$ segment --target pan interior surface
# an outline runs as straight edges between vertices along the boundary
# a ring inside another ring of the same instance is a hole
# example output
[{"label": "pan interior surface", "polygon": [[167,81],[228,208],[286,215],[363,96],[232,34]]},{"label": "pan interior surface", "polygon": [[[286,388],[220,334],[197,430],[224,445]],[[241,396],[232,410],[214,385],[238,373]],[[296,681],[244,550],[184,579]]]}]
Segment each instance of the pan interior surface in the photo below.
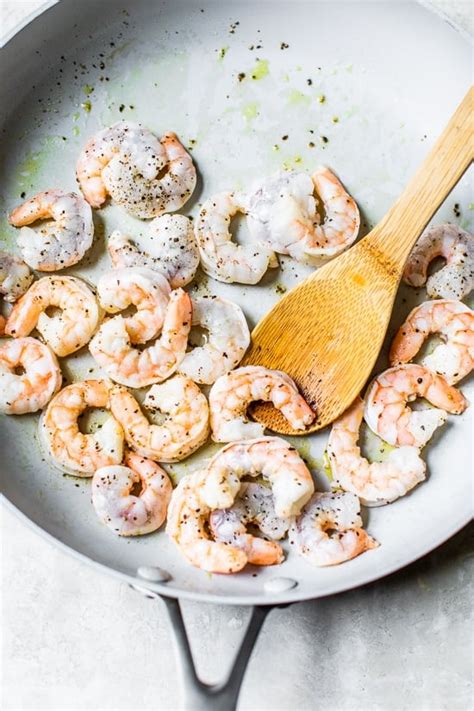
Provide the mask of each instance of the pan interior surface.
[{"label": "pan interior surface", "polygon": [[[196,216],[200,203],[216,191],[247,188],[254,180],[283,168],[309,171],[323,163],[335,170],[363,210],[363,235],[384,215],[435,140],[470,83],[470,47],[451,26],[414,3],[332,2],[152,2],[145,0],[76,3],[64,0],[28,25],[2,49],[2,84],[0,106],[2,161],[0,170],[2,238],[6,249],[15,250],[16,233],[5,217],[23,198],[49,188],[76,189],[75,164],[80,149],[92,133],[119,120],[139,121],[160,135],[172,129],[192,152],[200,177],[194,196],[181,212]],[[336,568],[316,569],[294,554],[276,568],[250,568],[232,577],[209,575],[188,565],[162,531],[137,539],[115,538],[97,519],[90,503],[90,481],[61,475],[45,461],[36,438],[37,416],[0,418],[1,471],[6,498],[37,526],[83,557],[133,579],[139,566],[158,566],[172,575],[164,590],[173,595],[244,604],[292,601],[325,595],[363,584],[405,565],[441,543],[468,521],[471,515],[470,452],[472,417],[469,409],[438,432],[425,450],[429,478],[409,495],[386,508],[365,509],[365,525],[381,546]],[[240,303],[252,327],[286,290],[306,276],[311,270],[283,257],[280,270],[270,270],[259,286],[224,285],[200,274],[191,291],[196,294],[218,294]],[[118,227],[146,245],[146,225],[109,204],[95,214],[96,244],[80,265],[69,272],[94,282],[110,265],[105,246],[107,236]],[[329,489],[323,458],[328,429],[305,438],[291,440],[309,464],[319,489]],[[443,206],[434,221],[453,221],[469,229],[470,176],[466,175]],[[85,348],[62,362],[65,377],[71,380],[101,376]],[[388,338],[413,306],[426,299],[425,293],[401,286]],[[167,467],[175,481],[200,466],[218,447],[211,444],[181,464]],[[290,591],[266,592],[267,582],[275,578],[293,579],[297,584]],[[385,347],[378,363],[378,372],[387,366]],[[461,384],[466,396],[472,401],[472,383]],[[238,239],[246,241],[245,227],[239,227]]]}]

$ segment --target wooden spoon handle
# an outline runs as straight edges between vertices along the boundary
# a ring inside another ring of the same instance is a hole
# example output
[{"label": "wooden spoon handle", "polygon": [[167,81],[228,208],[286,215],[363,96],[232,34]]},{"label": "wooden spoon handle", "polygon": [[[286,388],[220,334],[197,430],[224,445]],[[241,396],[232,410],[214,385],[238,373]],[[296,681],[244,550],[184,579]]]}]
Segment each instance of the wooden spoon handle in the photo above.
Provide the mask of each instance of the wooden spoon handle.
[{"label": "wooden spoon handle", "polygon": [[436,211],[473,161],[474,155],[473,129],[474,89],[471,87],[427,157],[402,194],[368,238],[383,253],[402,267],[414,243]]}]

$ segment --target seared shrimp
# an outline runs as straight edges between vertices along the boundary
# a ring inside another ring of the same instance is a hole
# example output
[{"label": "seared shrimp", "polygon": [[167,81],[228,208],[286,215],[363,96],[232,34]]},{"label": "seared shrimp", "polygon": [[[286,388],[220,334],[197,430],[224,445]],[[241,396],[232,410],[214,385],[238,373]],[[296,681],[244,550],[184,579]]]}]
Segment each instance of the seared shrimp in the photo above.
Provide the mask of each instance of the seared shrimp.
[{"label": "seared shrimp", "polygon": [[[59,356],[66,356],[78,350],[88,343],[97,326],[99,319],[99,308],[95,297],[90,288],[78,278],[67,276],[47,276],[36,281],[14,306],[5,326],[5,333],[16,338],[28,335],[36,328],[53,351]],[[60,309],[60,313],[49,315],[45,311],[51,306]]]},{"label": "seared shrimp", "polygon": [[392,343],[389,356],[390,364],[395,365],[408,362],[414,358],[425,340],[430,334],[437,333],[443,338],[445,342],[437,346],[432,353],[422,359],[422,364],[426,367],[443,376],[449,384],[454,384],[469,374],[474,366],[474,314],[470,308],[461,302],[453,300],[438,300],[426,302],[413,309],[397,333]]},{"label": "seared shrimp", "polygon": [[[34,269],[47,272],[60,270],[78,263],[92,245],[94,230],[91,207],[82,196],[72,192],[67,194],[61,190],[49,190],[38,194],[13,210],[9,218],[11,224],[22,228],[17,240],[25,262]],[[40,220],[46,220],[37,230],[27,226]]]},{"label": "seared shrimp", "polygon": [[[283,172],[266,179],[256,186],[247,201],[247,208],[249,219],[249,228],[255,239],[277,252],[290,255],[301,262],[317,265],[336,256],[353,243],[357,236],[360,224],[360,217],[356,203],[333,173],[327,167],[318,167],[311,178],[303,173]],[[319,196],[324,207],[325,217],[323,224],[317,210],[318,200],[313,196],[314,191]]]},{"label": "seared shrimp", "polygon": [[136,307],[136,313],[123,319],[123,324],[130,338],[131,343],[144,343],[153,338],[159,333],[163,325],[171,291],[168,282],[162,275],[147,268],[124,268],[112,270],[102,275],[97,284],[97,291],[99,302],[103,309],[109,313],[117,313],[132,305]]},{"label": "seared shrimp", "polygon": [[264,245],[251,244],[247,245],[238,245],[232,241],[229,229],[231,218],[238,212],[245,212],[244,202],[242,196],[232,193],[223,192],[207,200],[201,208],[196,224],[196,235],[201,257],[201,265],[206,274],[222,282],[230,283],[255,284],[259,282],[269,267],[278,265],[273,250]]},{"label": "seared shrimp", "polygon": [[[56,357],[48,346],[31,337],[0,341],[0,412],[7,414],[21,414],[35,412],[43,408],[53,396],[61,388],[62,376]],[[17,374],[16,368],[22,368],[24,372]]]},{"label": "seared shrimp", "polygon": [[376,548],[380,545],[362,528],[362,521],[360,515],[360,505],[357,496],[351,493],[315,493],[300,515],[291,526],[289,534],[290,542],[301,555],[310,563],[316,566],[327,566],[340,564],[353,558],[370,549]]},{"label": "seared shrimp", "polygon": [[[92,503],[98,516],[106,526],[119,536],[135,536],[147,534],[158,529],[165,522],[167,509],[172,491],[172,484],[166,472],[157,464],[128,451],[125,455],[125,466],[117,465],[102,467],[95,472],[92,481]],[[131,493],[134,485],[141,484],[141,491],[137,496]]]},{"label": "seared shrimp", "polygon": [[[212,511],[209,520],[209,525],[211,532],[216,540],[236,547],[245,551],[249,563],[257,565],[270,565],[282,563],[284,556],[281,547],[275,541],[283,538],[288,530],[290,521],[276,516],[273,503],[273,494],[269,488],[257,483],[243,483],[234,504],[230,508]],[[253,523],[264,535],[273,540],[267,540],[247,533],[246,526]]]},{"label": "seared shrimp", "polygon": [[147,252],[140,251],[129,238],[117,230],[112,233],[107,244],[114,268],[131,267],[146,267],[163,274],[173,288],[183,287],[193,279],[199,264],[199,252],[191,221],[187,217],[180,215],[163,215],[151,221],[147,230],[147,240],[149,240],[149,247]]},{"label": "seared shrimp", "polygon": [[190,296],[180,288],[171,293],[167,307],[160,338],[142,350],[132,347],[126,319],[119,315],[104,322],[90,343],[89,349],[94,358],[112,380],[128,387],[139,388],[164,380],[174,373],[185,354],[192,318]]},{"label": "seared shrimp", "polygon": [[83,194],[92,207],[101,207],[108,195],[131,214],[142,219],[153,218],[165,212],[179,210],[190,197],[196,185],[196,172],[192,159],[174,133],[169,132],[159,140],[153,133],[139,124],[123,121],[101,131],[89,140],[79,157],[77,165],[77,178]]},{"label": "seared shrimp", "polygon": [[235,368],[244,356],[250,342],[250,335],[247,323],[240,306],[223,298],[216,296],[192,297],[192,324],[207,329],[207,339],[204,345],[195,347],[187,353],[177,369],[197,383],[204,384],[212,384],[220,377]]},{"label": "seared shrimp", "polygon": [[247,421],[246,410],[252,401],[270,401],[285,417],[294,429],[302,430],[314,420],[315,414],[299,393],[293,380],[283,372],[268,369],[261,366],[245,366],[220,377],[213,385],[209,394],[212,437],[215,442],[228,442],[257,437],[263,434],[265,428],[261,423]]},{"label": "seared shrimp", "polygon": [[[436,428],[440,426],[446,421],[447,413],[461,414],[467,406],[467,402],[461,392],[449,385],[443,377],[420,365],[407,364],[388,369],[376,377],[367,390],[364,417],[371,430],[388,443],[397,446],[407,445],[422,448],[432,436]],[[412,411],[408,406],[408,402],[414,401],[418,397],[425,398],[436,407],[423,410]]]},{"label": "seared shrimp", "polygon": [[184,459],[201,446],[207,439],[209,432],[209,413],[207,400],[196,384],[182,375],[176,375],[163,383],[151,387],[146,396],[142,406],[151,414],[160,413],[165,416],[163,421],[159,424],[150,423],[143,413],[135,398],[126,389],[118,387],[113,390],[111,396],[111,408],[114,415],[123,427],[127,443],[134,450],[143,456],[162,462],[175,462]]},{"label": "seared shrimp", "polygon": [[329,438],[327,447],[333,480],[333,485],[357,495],[363,504],[369,506],[377,506],[389,503],[404,495],[419,483],[425,479],[426,466],[420,455],[418,448],[411,446],[401,446],[391,451],[385,461],[371,463],[363,457],[357,444],[359,437],[359,430],[363,418],[364,406],[362,399],[357,398],[353,404],[333,425]]},{"label": "seared shrimp", "polygon": [[263,437],[257,439],[233,443],[226,446],[212,458],[207,468],[201,475],[198,486],[201,499],[212,509],[223,509],[231,507],[240,489],[241,479],[245,476],[255,477],[261,475],[271,484],[274,500],[275,513],[278,517],[285,518],[298,514],[304,504],[308,501],[314,490],[314,485],[310,472],[296,450],[283,439],[276,437]]},{"label": "seared shrimp", "polygon": [[168,510],[166,532],[176,544],[181,552],[192,565],[209,572],[227,574],[235,573],[244,568],[247,562],[247,555],[243,550],[228,544],[212,540],[206,530],[209,516],[211,509],[201,501],[197,489],[200,471],[182,478],[172,494]]},{"label": "seared shrimp", "polygon": [[34,278],[27,264],[17,257],[0,251],[0,293],[6,302],[14,302],[22,295],[26,292]]},{"label": "seared shrimp", "polygon": [[112,384],[104,380],[89,380],[72,384],[66,387],[53,398],[40,418],[39,431],[40,440],[46,452],[56,467],[65,472],[81,477],[90,477],[101,467],[120,464],[123,457],[124,437],[122,427],[113,416],[109,416],[101,428],[94,433],[85,434],[79,431],[78,418],[88,408],[105,408],[110,410],[110,395]]},{"label": "seared shrimp", "polygon": [[[433,298],[456,299],[461,299],[468,295],[474,287],[474,240],[473,236],[459,227],[448,223],[428,228],[421,236],[410,255],[406,264],[403,276],[404,281],[408,284],[415,287],[421,287],[426,284],[427,294]],[[428,266],[435,257],[443,257],[446,261],[446,265],[428,278],[427,274]]]}]

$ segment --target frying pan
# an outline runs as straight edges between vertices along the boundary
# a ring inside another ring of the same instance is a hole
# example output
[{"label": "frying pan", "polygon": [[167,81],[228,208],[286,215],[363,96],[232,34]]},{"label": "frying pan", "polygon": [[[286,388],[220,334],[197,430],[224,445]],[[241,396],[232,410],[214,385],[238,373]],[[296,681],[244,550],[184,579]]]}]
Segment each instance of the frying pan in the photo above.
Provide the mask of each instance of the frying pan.
[{"label": "frying pan", "polygon": [[[283,167],[310,170],[316,163],[325,162],[337,171],[363,210],[363,232],[376,222],[393,202],[462,97],[470,80],[469,43],[452,27],[414,2],[209,2],[130,0],[63,0],[30,19],[10,37],[1,51],[2,79],[0,117],[2,128],[2,234],[7,246],[14,249],[15,233],[4,217],[23,196],[51,187],[75,189],[74,164],[84,140],[99,128],[120,119],[139,120],[159,134],[173,129],[192,150],[201,176],[195,194],[183,212],[195,215],[200,201],[219,189],[244,188],[251,180]],[[335,569],[314,569],[292,555],[277,569],[248,568],[236,576],[212,576],[188,566],[162,532],[136,540],[115,539],[96,519],[89,502],[89,481],[62,476],[45,463],[36,440],[36,416],[0,419],[3,488],[6,502],[41,534],[71,554],[166,603],[173,626],[189,705],[195,708],[229,708],[234,705],[252,646],[269,609],[357,587],[401,568],[442,543],[471,519],[469,460],[471,414],[469,410],[436,435],[425,451],[430,480],[393,505],[364,512],[366,525],[381,547]],[[178,600],[182,599],[253,606],[251,619],[229,678],[218,687],[208,687],[197,679]],[[240,302],[252,326],[280,295],[309,272],[283,258],[281,271],[271,273],[256,288],[218,284],[201,276],[195,288],[198,293],[217,293]],[[144,226],[112,205],[96,213],[96,242],[91,254],[72,272],[92,281],[110,265],[104,249],[105,237],[117,226],[145,243]],[[329,488],[322,459],[327,432],[292,440],[312,468],[318,489]],[[470,180],[467,174],[441,209],[435,221],[450,220],[467,227]],[[68,378],[101,377],[85,351],[63,360],[63,371]],[[389,335],[425,294],[401,287]],[[168,468],[175,479],[198,468],[216,449],[211,444],[185,462]],[[365,447],[373,451],[377,444],[365,433]],[[382,351],[377,370],[386,366],[386,350]],[[239,239],[246,240],[245,228],[236,224]],[[472,386],[462,387],[468,398]]]}]

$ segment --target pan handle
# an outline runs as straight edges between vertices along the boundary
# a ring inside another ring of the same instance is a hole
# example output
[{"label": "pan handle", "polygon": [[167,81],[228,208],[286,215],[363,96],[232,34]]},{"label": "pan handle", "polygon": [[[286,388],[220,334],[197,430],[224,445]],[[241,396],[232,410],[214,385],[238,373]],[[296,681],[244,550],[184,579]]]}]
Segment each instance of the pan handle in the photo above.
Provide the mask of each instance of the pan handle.
[{"label": "pan handle", "polygon": [[173,631],[173,638],[176,656],[181,672],[184,690],[186,711],[233,711],[236,707],[241,685],[250,656],[266,616],[272,607],[254,606],[246,632],[227,678],[221,683],[214,685],[209,685],[201,681],[197,675],[179,601],[173,598],[160,595],[166,606]]}]

